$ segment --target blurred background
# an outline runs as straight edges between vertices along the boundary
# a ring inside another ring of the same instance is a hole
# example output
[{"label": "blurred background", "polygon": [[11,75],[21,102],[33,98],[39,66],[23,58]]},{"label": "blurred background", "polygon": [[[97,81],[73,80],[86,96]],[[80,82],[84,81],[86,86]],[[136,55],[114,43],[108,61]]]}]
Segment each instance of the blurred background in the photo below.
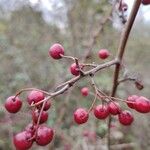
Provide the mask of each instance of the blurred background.
[{"label": "blurred background", "polygon": [[[124,27],[122,19],[118,14],[116,5],[111,16],[110,14],[112,5],[112,1],[102,0],[0,0],[0,150],[13,150],[12,138],[13,134],[22,131],[31,120],[31,112],[26,102],[26,92],[21,97],[24,102],[21,112],[15,115],[10,114],[6,112],[3,105],[7,97],[14,94],[20,89],[30,87],[34,87],[48,91],[53,90],[56,86],[72,77],[69,71],[69,67],[72,62],[67,60],[53,60],[48,55],[48,49],[54,43],[59,42],[64,46],[66,54],[74,56],[84,60],[88,63],[96,62],[97,63],[104,63],[98,58],[97,53],[99,49],[104,48],[108,49],[112,53],[108,60],[112,60],[116,54],[121,32]],[[106,150],[107,121],[99,121],[91,114],[89,122],[81,126],[77,126],[73,121],[73,111],[78,107],[84,107],[89,108],[93,100],[93,96],[83,97],[80,92],[81,87],[87,86],[92,92],[92,88],[89,83],[89,79],[84,79],[76,84],[74,88],[71,89],[64,94],[57,97],[52,101],[52,107],[49,111],[49,119],[47,123],[51,127],[55,128],[56,132],[55,138],[52,143],[45,147],[40,147],[35,145],[30,149],[45,150]],[[117,96],[124,99],[133,94],[142,95],[150,98],[150,70],[150,41],[150,6],[141,6],[139,13],[137,17],[128,42],[124,59],[124,68],[120,75],[126,75],[137,76],[144,84],[144,89],[140,91],[135,87],[134,82],[127,82],[121,84],[117,92]],[[124,150],[149,150],[150,144],[150,118],[149,114],[141,114],[133,111],[135,120],[131,127],[124,127],[118,123],[117,118],[113,118],[111,130],[111,145],[117,145],[120,147],[114,147],[115,150],[119,149]],[[109,94],[111,90],[112,85],[113,67],[102,71],[96,74],[95,80],[99,88]],[[124,14],[128,16],[133,2],[128,0],[129,10]],[[98,36],[93,40],[95,34]],[[126,109],[126,105],[121,105]],[[88,55],[84,55],[88,52]]]}]

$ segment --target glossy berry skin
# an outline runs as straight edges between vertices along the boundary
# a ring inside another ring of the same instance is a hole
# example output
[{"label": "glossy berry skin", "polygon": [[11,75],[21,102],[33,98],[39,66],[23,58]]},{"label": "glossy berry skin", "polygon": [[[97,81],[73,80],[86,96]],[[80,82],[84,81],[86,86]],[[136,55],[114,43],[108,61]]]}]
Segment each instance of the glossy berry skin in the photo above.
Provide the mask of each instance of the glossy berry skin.
[{"label": "glossy berry skin", "polygon": [[84,96],[88,96],[89,92],[89,91],[88,87],[83,87],[81,90],[82,95]]},{"label": "glossy berry skin", "polygon": [[[43,110],[46,111],[50,109],[51,105],[51,101],[49,99],[45,104],[45,105]],[[39,109],[43,108],[42,107],[43,103],[39,105],[36,107]]]},{"label": "glossy berry skin", "polygon": [[73,75],[78,76],[80,73],[79,69],[78,69],[76,64],[74,62],[70,67],[70,71]]},{"label": "glossy berry skin", "polygon": [[89,117],[89,115],[87,111],[83,108],[78,108],[74,113],[74,121],[78,124],[82,124],[86,122],[87,122],[87,121]]},{"label": "glossy berry skin", "polygon": [[146,98],[142,96],[140,97],[137,99],[136,98],[135,108],[138,112],[142,113],[146,113],[150,112],[150,100],[149,100]]},{"label": "glossy berry skin", "polygon": [[140,98],[136,95],[131,95],[133,96],[129,96],[127,99],[127,103],[128,107],[133,108],[131,109],[135,109],[135,105],[136,99]]},{"label": "glossy berry skin", "polygon": [[63,57],[60,55],[64,55],[64,49],[62,45],[58,43],[56,43],[50,47],[49,51],[49,55],[54,59],[60,59]]},{"label": "glossy berry skin", "polygon": [[110,54],[108,50],[106,49],[101,49],[101,51],[100,49],[98,53],[99,57],[99,58],[104,59],[108,58]]},{"label": "glossy berry skin", "polygon": [[25,127],[25,131],[29,132],[33,135],[36,129],[36,126],[31,123],[29,124]]},{"label": "glossy berry skin", "polygon": [[54,133],[53,129],[50,128],[46,126],[40,126],[37,131],[36,143],[41,146],[44,146],[48,144],[52,141],[54,134]]},{"label": "glossy berry skin", "polygon": [[37,103],[44,99],[45,98],[43,93],[39,91],[34,90],[30,92],[27,97],[27,100],[30,105],[33,103]]},{"label": "glossy berry skin", "polygon": [[51,100],[47,101],[44,107],[44,111],[48,111],[46,110],[50,109],[51,105],[51,101],[49,101]]},{"label": "glossy berry skin", "polygon": [[8,97],[5,103],[5,107],[8,112],[11,113],[16,113],[20,110],[22,106],[22,101],[18,98],[20,97],[17,97],[14,99],[15,96],[11,96],[9,97]]},{"label": "glossy berry skin", "polygon": [[[35,122],[33,123],[37,123],[39,115],[40,115],[40,111],[38,110],[36,110],[32,112],[32,120]],[[48,119],[48,113],[45,111],[43,111],[41,115],[40,124],[41,124],[47,121]]]},{"label": "glossy berry skin", "polygon": [[109,113],[113,114],[111,115],[116,115],[120,113],[121,111],[121,109],[119,103],[115,102],[110,102],[108,105]]},{"label": "glossy berry skin", "polygon": [[145,5],[149,5],[150,4],[150,0],[142,0],[142,4]]},{"label": "glossy berry skin", "polygon": [[29,150],[27,149],[31,148],[33,141],[28,140],[32,138],[32,134],[30,132],[24,131],[22,132],[21,132],[17,134],[13,137],[13,142],[16,148],[16,150]]},{"label": "glossy berry skin", "polygon": [[94,113],[95,117],[99,119],[103,119],[107,118],[107,117],[109,114],[109,110],[107,105],[99,105],[94,108]]},{"label": "glossy berry skin", "polygon": [[127,126],[127,125],[131,125],[131,124],[134,120],[133,116],[131,112],[127,110],[125,110],[121,112],[118,116],[119,122],[124,125]]}]

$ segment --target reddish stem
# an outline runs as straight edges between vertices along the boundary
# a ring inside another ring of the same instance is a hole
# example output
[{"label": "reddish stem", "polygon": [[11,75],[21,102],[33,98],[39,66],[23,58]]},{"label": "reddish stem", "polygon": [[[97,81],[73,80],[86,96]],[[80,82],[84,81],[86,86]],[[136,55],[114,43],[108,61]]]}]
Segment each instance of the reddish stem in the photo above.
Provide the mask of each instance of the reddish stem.
[{"label": "reddish stem", "polygon": [[[135,0],[134,3],[133,7],[128,20],[126,24],[125,28],[122,34],[118,49],[118,52],[116,58],[121,62],[117,64],[116,64],[114,73],[113,84],[111,95],[113,97],[115,96],[117,89],[118,85],[118,81],[120,70],[120,68],[122,61],[125,50],[126,44],[131,30],[136,16],[140,6],[141,2],[141,0]],[[110,135],[110,131],[111,117],[109,117],[108,126],[108,137],[107,142],[108,150],[111,150]]]}]

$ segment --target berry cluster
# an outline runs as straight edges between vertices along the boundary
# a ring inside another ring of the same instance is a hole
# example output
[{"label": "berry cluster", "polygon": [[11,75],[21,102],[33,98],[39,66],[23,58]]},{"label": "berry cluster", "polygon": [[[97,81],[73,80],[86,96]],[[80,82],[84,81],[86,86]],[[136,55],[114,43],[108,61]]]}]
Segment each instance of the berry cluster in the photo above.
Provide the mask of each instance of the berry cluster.
[{"label": "berry cluster", "polygon": [[[114,115],[112,116],[118,115],[118,119],[121,124],[126,125],[131,125],[131,124],[134,120],[134,118],[132,114],[129,110],[122,110],[120,105],[118,102],[114,102],[111,98],[106,96],[106,98],[107,99],[103,99],[105,98],[105,96],[103,97],[101,97],[102,103],[103,101],[103,100],[109,100],[111,101],[106,101],[105,104],[100,104],[93,108],[93,112],[95,117],[98,119],[105,119],[110,115]],[[139,112],[142,113],[149,113],[150,111],[150,100],[149,100],[145,97],[141,96],[134,95],[127,97],[127,100],[123,100],[127,105],[128,107],[134,109]],[[78,108],[74,113],[74,119],[77,124],[82,124],[88,121],[90,111],[88,111],[84,108]],[[83,96],[87,96],[89,91],[87,87],[81,89],[81,92]],[[112,99],[120,100],[121,99],[115,98]]]},{"label": "berry cluster", "polygon": [[150,102],[147,98],[142,96],[132,95],[133,96],[129,96],[127,100],[127,103],[128,107],[129,107],[136,110],[137,111],[141,113],[146,113],[150,112]]},{"label": "berry cluster", "polygon": [[[32,107],[32,123],[27,126],[24,131],[17,134],[13,137],[13,141],[15,146],[17,150],[25,150],[29,149],[32,145],[34,141],[38,144],[36,145],[44,146],[50,143],[54,136],[54,132],[52,128],[43,125],[48,119],[48,111],[51,106],[51,102],[49,100],[54,94],[44,91],[37,89],[30,88],[19,91],[15,96],[10,96],[5,102],[5,106],[6,110],[10,113],[15,113],[19,112],[22,106],[22,102],[19,96],[22,92],[26,91],[30,91],[27,96],[27,102],[31,109]],[[89,74],[92,82],[92,86],[94,89],[94,93],[95,97],[91,106],[88,111],[84,108],[78,108],[74,113],[74,121],[78,124],[82,124],[87,122],[89,118],[89,113],[93,110],[94,116],[98,119],[106,119],[110,115],[117,116],[120,123],[124,125],[129,125],[133,122],[134,118],[131,112],[127,110],[123,110],[118,102],[115,101],[119,100],[125,102],[131,108],[137,111],[142,113],[146,113],[150,112],[150,101],[146,98],[142,96],[138,96],[134,95],[127,98],[127,100],[123,100],[118,98],[108,96],[97,87],[95,83],[93,78],[93,74]],[[75,62],[70,66],[70,73],[75,76],[82,77],[85,75],[85,70],[84,72],[85,67],[98,67],[93,64],[87,64],[79,63],[77,58],[70,56],[64,56],[64,50],[63,46],[57,43],[50,47],[49,52],[49,56],[55,59],[59,59],[64,58],[71,59]],[[110,56],[110,52],[106,49],[101,49],[97,54],[99,58],[103,60],[108,58]],[[87,96],[92,93],[87,86],[81,89],[82,96]],[[102,103],[95,107],[95,104],[97,99]],[[64,93],[60,90],[60,94]],[[56,94],[59,90],[57,91],[56,89]]]},{"label": "berry cluster", "polygon": [[44,125],[39,126],[37,130],[36,136],[34,136],[35,130],[36,132],[36,127],[31,124],[31,125],[28,126],[30,127],[26,127],[25,131],[23,131],[17,134],[13,137],[13,142],[17,150],[26,150],[32,147],[33,142],[35,141],[38,144],[36,145],[44,146],[48,144],[52,141],[54,134],[54,133],[53,129],[48,127]]},{"label": "berry cluster", "polygon": [[[114,102],[111,98],[112,97],[106,97],[102,95],[99,92],[99,98],[100,96],[102,100],[106,100],[107,103],[105,104],[101,104],[95,107],[93,111],[94,111],[94,114],[97,119],[105,119],[110,115],[118,115],[119,122],[124,125],[130,125],[133,121],[134,120],[133,116],[131,112],[127,110],[122,110],[120,105],[118,102]],[[147,98],[140,96],[140,97],[133,95],[134,96],[129,96],[126,102],[129,107],[134,109],[142,113],[146,113],[150,112],[150,102]],[[82,124],[88,121],[90,110],[88,111],[84,108],[78,108],[74,113],[74,119],[77,124]],[[60,56],[59,59],[63,57],[62,55],[64,55],[64,48],[59,44],[55,44],[50,48],[49,52],[50,56],[55,59],[58,59],[58,56]],[[84,68],[84,64],[79,64],[73,63],[70,67],[70,71],[73,75],[78,76],[80,75],[80,71]],[[106,49],[100,49],[98,53],[99,58],[104,59],[108,58],[110,55],[109,51]],[[81,92],[83,96],[88,96],[89,92],[89,88],[85,87],[81,89]],[[120,8],[121,10],[126,11],[128,7],[126,3],[122,2]],[[58,48],[59,46],[59,50],[58,52]],[[107,101],[108,99],[109,101],[109,102]],[[51,55],[54,54],[56,55]]]},{"label": "berry cluster", "polygon": [[[48,144],[52,141],[54,134],[54,133],[53,129],[48,127],[45,125],[41,125],[41,124],[46,122],[48,118],[48,114],[47,111],[51,106],[51,102],[47,100],[43,108],[43,111],[41,111],[43,103],[42,103],[36,107],[32,111],[32,123],[27,126],[24,131],[21,132],[13,136],[13,142],[17,150],[25,150],[29,149],[32,145],[34,141],[38,144],[36,145],[44,146]],[[9,97],[8,97],[5,103],[5,107],[8,112],[11,113],[15,113],[19,112],[22,106],[22,102],[18,96],[11,96]],[[42,101],[45,97],[44,93],[40,91],[32,90],[27,96],[27,101],[30,106],[33,104],[35,104]]]}]

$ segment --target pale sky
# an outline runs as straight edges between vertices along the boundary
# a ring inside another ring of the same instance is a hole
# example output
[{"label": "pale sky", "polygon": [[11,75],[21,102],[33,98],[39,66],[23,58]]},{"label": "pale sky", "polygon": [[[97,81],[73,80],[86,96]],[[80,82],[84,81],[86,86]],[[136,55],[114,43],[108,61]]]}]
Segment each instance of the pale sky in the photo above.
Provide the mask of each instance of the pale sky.
[{"label": "pale sky", "polygon": [[[147,6],[141,5],[141,9],[144,15],[143,15],[146,21],[149,21],[150,19],[150,5]],[[44,7],[49,11],[53,11],[52,4],[53,4],[55,0],[41,0],[43,4],[43,8]],[[125,0],[125,1],[128,5],[129,6],[129,10],[128,10],[130,13],[134,0]],[[39,1],[37,0],[29,0],[33,5],[37,3]],[[58,3],[58,5],[61,5],[61,3]]]},{"label": "pale sky", "polygon": [[[143,13],[143,15],[146,21],[150,20],[150,5],[145,6],[147,5],[142,5],[140,6]],[[134,0],[126,0],[124,1],[128,4],[129,8],[129,13],[131,10],[132,6],[134,2]]]}]

